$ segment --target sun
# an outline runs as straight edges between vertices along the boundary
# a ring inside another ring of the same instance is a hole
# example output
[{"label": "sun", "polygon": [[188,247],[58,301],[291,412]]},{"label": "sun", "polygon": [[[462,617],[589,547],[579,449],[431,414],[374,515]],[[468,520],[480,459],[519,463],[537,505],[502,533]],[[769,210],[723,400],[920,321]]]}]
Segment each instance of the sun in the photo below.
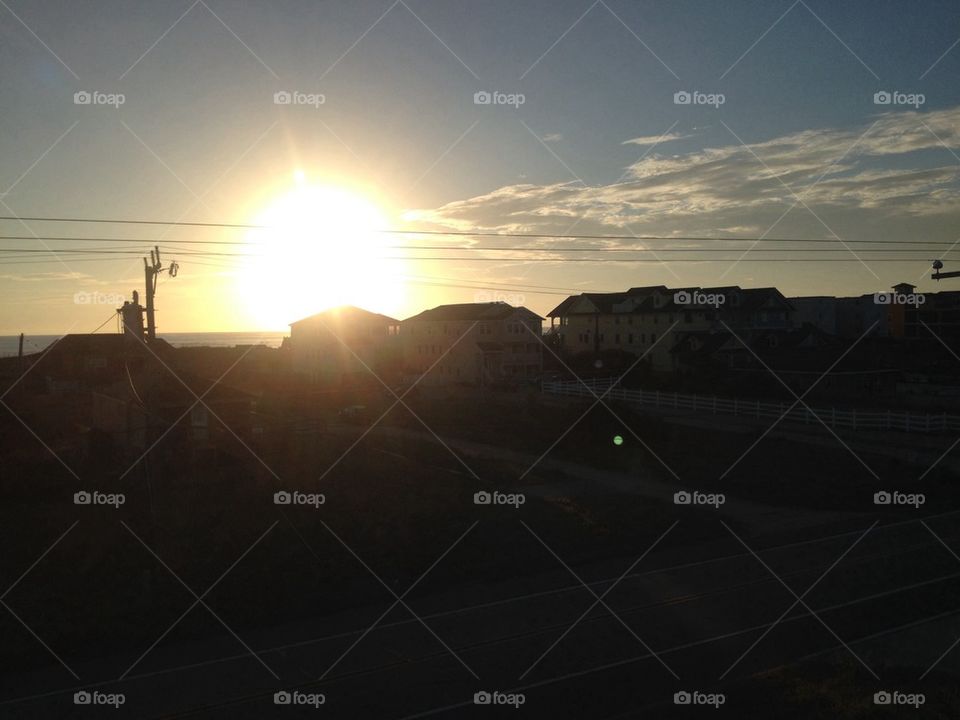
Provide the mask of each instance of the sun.
[{"label": "sun", "polygon": [[250,251],[238,276],[238,292],[242,295],[249,321],[259,329],[284,329],[290,322],[331,307],[349,304],[388,314],[402,303],[403,287],[398,279],[403,273],[403,259],[397,251],[391,251],[388,224],[382,210],[365,196],[342,187],[310,183],[301,170],[293,174],[295,182],[253,220],[258,228],[249,232],[247,240]]}]

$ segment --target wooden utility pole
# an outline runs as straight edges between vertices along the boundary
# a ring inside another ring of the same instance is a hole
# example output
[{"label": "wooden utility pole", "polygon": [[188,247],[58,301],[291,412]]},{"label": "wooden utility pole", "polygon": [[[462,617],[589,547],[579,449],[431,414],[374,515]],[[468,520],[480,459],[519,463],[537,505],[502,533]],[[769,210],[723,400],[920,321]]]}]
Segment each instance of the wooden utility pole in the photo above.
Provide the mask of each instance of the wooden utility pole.
[{"label": "wooden utility pole", "polygon": [[150,260],[144,257],[146,300],[146,316],[147,324],[146,333],[148,342],[154,341],[156,336],[155,311],[155,297],[158,275],[162,272],[167,271],[171,278],[176,277],[179,267],[177,262],[172,262],[168,268],[164,269],[161,263],[158,245],[150,253]]},{"label": "wooden utility pole", "polygon": [[158,245],[150,253],[150,263],[144,257],[145,275],[146,303],[147,333],[147,342],[155,341],[156,332],[155,319],[155,310],[154,301],[158,275],[162,267],[160,263]]}]

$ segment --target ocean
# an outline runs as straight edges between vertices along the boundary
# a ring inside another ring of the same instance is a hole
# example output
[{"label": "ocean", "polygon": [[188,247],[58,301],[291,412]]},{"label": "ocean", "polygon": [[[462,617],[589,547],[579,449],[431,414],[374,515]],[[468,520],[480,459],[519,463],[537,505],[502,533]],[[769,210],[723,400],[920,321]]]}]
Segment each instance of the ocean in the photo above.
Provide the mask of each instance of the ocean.
[{"label": "ocean", "polygon": [[[281,332],[209,332],[205,333],[160,333],[158,336],[176,347],[194,347],[198,346],[221,347],[230,347],[238,345],[262,344],[269,347],[278,348],[287,333]],[[41,352],[59,338],[55,335],[31,335],[27,334],[24,339],[24,354]],[[19,336],[0,336],[0,357],[17,356]]]}]

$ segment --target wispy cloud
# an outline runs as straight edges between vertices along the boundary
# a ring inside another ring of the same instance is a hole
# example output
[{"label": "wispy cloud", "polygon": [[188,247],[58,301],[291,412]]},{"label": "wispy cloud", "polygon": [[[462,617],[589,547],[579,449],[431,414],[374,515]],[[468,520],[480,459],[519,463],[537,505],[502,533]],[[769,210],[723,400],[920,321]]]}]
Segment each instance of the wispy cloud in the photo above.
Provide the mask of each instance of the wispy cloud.
[{"label": "wispy cloud", "polygon": [[650,146],[689,138],[694,136],[691,134],[671,133],[667,133],[662,135],[641,136],[624,141],[620,144],[627,145]]},{"label": "wispy cloud", "polygon": [[[578,234],[631,233],[714,236],[763,233],[776,223],[799,194],[804,202],[779,223],[776,235],[830,236],[816,216],[829,216],[837,225],[870,238],[881,232],[943,230],[960,217],[960,165],[948,150],[960,144],[960,107],[924,113],[908,112],[887,113],[862,126],[842,129],[811,129],[744,145],[731,136],[729,144],[671,156],[653,152],[630,165],[620,182],[585,187],[579,184],[509,185],[472,198],[409,214],[409,218],[447,228],[563,234],[573,218],[580,218]],[[625,144],[642,144],[658,137],[628,139]]]}]

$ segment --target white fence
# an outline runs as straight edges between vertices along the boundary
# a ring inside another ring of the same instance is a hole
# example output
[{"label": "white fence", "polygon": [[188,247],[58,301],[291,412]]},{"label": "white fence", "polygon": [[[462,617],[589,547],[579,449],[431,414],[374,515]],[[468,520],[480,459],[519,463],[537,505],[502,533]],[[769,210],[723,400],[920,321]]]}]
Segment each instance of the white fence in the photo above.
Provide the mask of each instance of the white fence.
[{"label": "white fence", "polygon": [[800,403],[771,403],[752,400],[721,398],[710,395],[668,393],[657,391],[631,390],[620,387],[611,387],[617,381],[609,379],[593,379],[585,381],[545,382],[542,386],[543,393],[558,395],[592,397],[619,400],[666,410],[687,410],[707,414],[726,414],[756,418],[769,418],[815,425],[821,421],[829,426],[857,430],[899,430],[909,432],[937,432],[960,431],[960,416],[945,413],[935,414],[921,414],[905,412],[826,408],[808,408]]}]

